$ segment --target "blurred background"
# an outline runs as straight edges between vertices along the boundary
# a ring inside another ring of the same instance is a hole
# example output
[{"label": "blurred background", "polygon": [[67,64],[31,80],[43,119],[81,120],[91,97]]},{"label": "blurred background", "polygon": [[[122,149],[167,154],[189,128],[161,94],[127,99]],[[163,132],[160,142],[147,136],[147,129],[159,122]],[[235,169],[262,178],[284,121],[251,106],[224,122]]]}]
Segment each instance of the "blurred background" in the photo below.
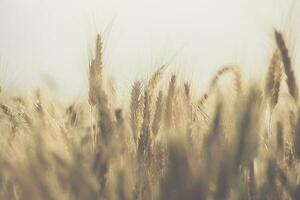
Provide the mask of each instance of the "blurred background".
[{"label": "blurred background", "polygon": [[239,65],[244,76],[249,79],[257,79],[265,73],[270,57],[275,46],[273,39],[273,27],[283,31],[286,36],[294,63],[295,70],[299,73],[299,47],[300,26],[296,26],[300,15],[300,2],[288,0],[150,0],[25,0],[0,0],[0,82],[3,92],[9,92],[15,95],[26,94],[38,87],[43,87],[50,94],[55,96],[74,100],[86,97],[89,58],[93,53],[95,36],[97,32],[103,34],[104,50],[104,63],[106,79],[115,83],[116,90],[120,92],[128,91],[133,81],[137,79],[146,80],[153,71],[163,64],[169,64],[168,73],[177,73],[180,79],[193,82],[197,88],[205,87],[210,79],[218,68],[225,64],[235,64]]}]

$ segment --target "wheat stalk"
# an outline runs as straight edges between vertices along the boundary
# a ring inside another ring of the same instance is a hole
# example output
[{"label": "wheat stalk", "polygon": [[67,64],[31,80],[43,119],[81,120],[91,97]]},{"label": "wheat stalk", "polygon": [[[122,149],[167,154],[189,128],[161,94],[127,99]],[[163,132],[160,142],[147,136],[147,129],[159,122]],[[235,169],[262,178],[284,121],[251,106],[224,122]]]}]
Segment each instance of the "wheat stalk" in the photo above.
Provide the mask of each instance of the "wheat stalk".
[{"label": "wheat stalk", "polygon": [[140,106],[141,88],[141,83],[140,81],[136,81],[133,85],[131,92],[131,99],[130,106],[131,116],[130,114],[131,127],[133,134],[134,141],[137,142],[139,127],[139,116]]},{"label": "wheat stalk", "polygon": [[174,75],[173,74],[169,83],[168,93],[166,101],[165,115],[164,116],[166,128],[169,129],[171,126],[173,114],[173,100],[175,93],[176,76]]},{"label": "wheat stalk", "polygon": [[282,34],[276,30],[274,30],[275,38],[277,45],[280,51],[281,57],[283,64],[286,76],[287,76],[287,80],[286,80],[288,88],[290,94],[294,99],[297,103],[298,97],[298,87],[296,81],[294,72],[292,68],[291,59],[289,55],[289,51],[288,50]]}]

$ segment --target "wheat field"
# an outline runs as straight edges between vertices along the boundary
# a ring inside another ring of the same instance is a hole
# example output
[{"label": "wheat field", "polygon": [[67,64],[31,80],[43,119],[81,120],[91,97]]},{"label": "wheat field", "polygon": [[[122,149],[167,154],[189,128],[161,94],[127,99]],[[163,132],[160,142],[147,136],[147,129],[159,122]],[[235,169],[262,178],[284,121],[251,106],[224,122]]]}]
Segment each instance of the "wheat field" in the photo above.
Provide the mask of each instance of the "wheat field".
[{"label": "wheat field", "polygon": [[[15,97],[0,94],[0,200],[92,200],[101,199],[132,200],[234,199],[300,199],[300,112],[297,80],[284,34],[274,30],[274,50],[269,62],[269,66],[265,66],[267,73],[261,84],[253,83],[246,84],[241,76],[238,66],[226,65],[216,72],[204,94],[195,94],[189,82],[181,82],[175,74],[170,77],[168,83],[160,87],[159,82],[166,76],[165,72],[169,66],[163,64],[150,77],[147,81],[135,81],[130,92],[130,99],[121,99],[127,106],[119,107],[115,104],[111,93],[104,83],[101,34],[97,36],[95,54],[89,65],[89,92],[88,101],[69,105],[52,101],[39,89],[34,96]],[[222,89],[220,82],[227,76],[230,89]]]}]

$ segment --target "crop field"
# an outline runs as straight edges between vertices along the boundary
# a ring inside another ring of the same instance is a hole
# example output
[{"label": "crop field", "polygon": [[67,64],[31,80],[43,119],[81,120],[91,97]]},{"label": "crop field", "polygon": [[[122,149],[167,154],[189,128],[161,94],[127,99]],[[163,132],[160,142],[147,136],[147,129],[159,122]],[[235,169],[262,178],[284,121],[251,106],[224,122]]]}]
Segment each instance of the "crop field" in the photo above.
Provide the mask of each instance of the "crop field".
[{"label": "crop field", "polygon": [[[284,33],[274,30],[274,50],[269,59],[269,65],[265,67],[265,78],[259,83],[244,81],[238,66],[231,65],[221,66],[209,83],[209,87],[202,93],[195,92],[191,84],[180,80],[176,74],[167,75],[168,65],[158,66],[156,71],[146,80],[138,80],[132,83],[131,91],[128,91],[128,99],[118,99],[124,103],[122,107],[115,104],[115,97],[105,81],[101,34],[97,36],[94,55],[90,62],[88,80],[89,84],[88,99],[84,102],[69,104],[53,101],[42,90],[37,90],[33,96],[11,96],[0,93],[0,199],[7,200],[95,200],[100,199],[115,200],[153,200],[214,199],[218,200],[235,199],[263,200],[300,199],[300,115],[298,78],[294,71],[293,61],[291,57]],[[160,84],[162,79],[167,80],[165,84]],[[228,87],[222,87],[225,80]]]}]

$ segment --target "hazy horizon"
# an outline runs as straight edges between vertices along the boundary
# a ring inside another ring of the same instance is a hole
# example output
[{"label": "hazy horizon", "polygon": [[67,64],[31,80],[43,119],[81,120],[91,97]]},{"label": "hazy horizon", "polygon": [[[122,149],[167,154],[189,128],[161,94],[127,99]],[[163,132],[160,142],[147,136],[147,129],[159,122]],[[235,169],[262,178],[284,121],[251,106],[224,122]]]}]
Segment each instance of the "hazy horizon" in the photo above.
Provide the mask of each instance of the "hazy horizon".
[{"label": "hazy horizon", "polygon": [[[252,77],[266,71],[268,60],[274,47],[273,36],[273,26],[288,35],[287,41],[295,45],[290,46],[294,60],[299,55],[297,46],[300,30],[296,25],[300,12],[300,4],[294,1],[270,0],[259,1],[235,0],[226,0],[222,1],[214,0],[189,0],[185,1],[175,0],[116,0],[110,1],[84,0],[55,0],[51,1],[37,0],[18,1],[14,0],[1,0],[0,5],[0,24],[1,28],[0,37],[0,85],[7,91],[12,91],[16,93],[31,91],[30,89],[39,86],[52,85],[56,94],[65,97],[79,98],[87,94],[88,56],[93,50],[93,45],[95,37],[98,32],[103,35],[104,45],[104,60],[105,72],[115,79],[117,89],[122,91],[129,88],[135,78],[145,80],[153,70],[165,63],[170,63],[169,72],[176,72],[183,80],[196,81],[198,86],[206,83],[214,72],[223,65],[232,63],[240,66],[243,73]],[[295,62],[294,68],[297,73],[300,69]]]}]

